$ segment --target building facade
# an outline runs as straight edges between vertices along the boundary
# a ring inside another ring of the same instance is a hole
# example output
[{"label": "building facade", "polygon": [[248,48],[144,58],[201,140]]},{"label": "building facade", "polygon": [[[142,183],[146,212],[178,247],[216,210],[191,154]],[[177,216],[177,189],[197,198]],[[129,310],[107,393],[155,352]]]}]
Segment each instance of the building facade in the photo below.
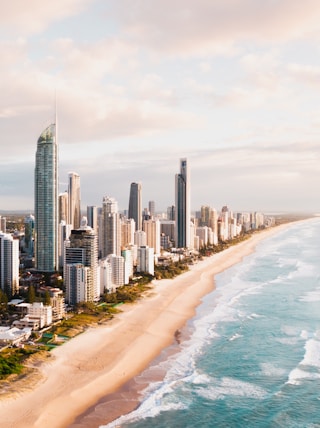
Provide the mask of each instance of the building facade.
[{"label": "building facade", "polygon": [[98,282],[98,247],[97,236],[92,229],[83,221],[81,227],[76,230],[72,230],[69,239],[65,244],[64,276],[66,289],[66,299],[67,303],[74,305],[82,301],[93,301],[98,299],[100,294],[100,288]]},{"label": "building facade", "polygon": [[35,204],[34,210],[35,218],[35,266],[38,271],[47,272],[53,272],[58,270],[58,148],[56,134],[56,124],[52,124],[43,131],[38,140],[37,145],[35,171],[35,196],[34,200]]},{"label": "building facade", "polygon": [[100,242],[101,258],[107,257],[108,255],[113,254],[120,256],[121,254],[121,230],[120,215],[118,212],[118,205],[117,201],[113,198],[106,196],[103,200],[102,210],[99,234]]},{"label": "building facade", "polygon": [[80,227],[81,217],[81,205],[80,182],[80,176],[74,172],[70,172],[68,175],[68,223],[71,224],[73,229],[77,229]]},{"label": "building facade", "polygon": [[190,179],[188,166],[186,157],[180,160],[180,173],[175,175],[175,206],[176,210],[175,215],[175,246],[178,248],[190,248]]},{"label": "building facade", "polygon": [[131,183],[130,190],[129,202],[128,217],[130,219],[134,219],[136,228],[136,230],[141,230],[142,222],[142,190],[141,183]]},{"label": "building facade", "polygon": [[14,295],[19,292],[19,240],[13,238],[10,234],[2,233],[0,231],[0,287],[6,294],[10,298]]}]

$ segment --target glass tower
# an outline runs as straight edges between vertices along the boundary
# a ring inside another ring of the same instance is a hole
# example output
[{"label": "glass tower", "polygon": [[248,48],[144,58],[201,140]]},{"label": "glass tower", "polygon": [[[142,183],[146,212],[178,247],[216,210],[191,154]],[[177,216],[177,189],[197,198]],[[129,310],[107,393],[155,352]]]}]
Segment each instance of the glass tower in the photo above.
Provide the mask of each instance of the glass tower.
[{"label": "glass tower", "polygon": [[80,184],[80,176],[74,172],[70,172],[68,176],[68,206],[69,212],[68,223],[71,224],[73,229],[77,229],[80,227],[81,219],[81,207]]},{"label": "glass tower", "polygon": [[136,226],[136,230],[141,230],[142,222],[142,200],[141,187],[141,183],[131,183],[130,190],[129,202],[128,217],[130,219],[134,219],[135,221]]},{"label": "glass tower", "polygon": [[56,137],[56,124],[50,124],[41,134],[38,140],[37,145],[35,171],[35,266],[38,271],[45,272],[53,272],[58,270],[58,149]]},{"label": "glass tower", "polygon": [[190,248],[190,181],[188,167],[187,163],[187,159],[183,158],[184,159],[180,159],[180,173],[175,175],[175,203],[176,207],[175,230],[175,244],[177,248]]}]

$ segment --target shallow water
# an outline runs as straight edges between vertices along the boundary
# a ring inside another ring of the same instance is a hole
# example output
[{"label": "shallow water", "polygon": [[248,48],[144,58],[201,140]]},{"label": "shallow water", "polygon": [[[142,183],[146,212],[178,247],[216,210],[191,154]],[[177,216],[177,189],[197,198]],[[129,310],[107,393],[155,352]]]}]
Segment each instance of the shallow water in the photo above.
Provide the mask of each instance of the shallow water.
[{"label": "shallow water", "polygon": [[[109,428],[119,426],[134,428],[151,427],[155,428],[170,427],[309,427],[320,427],[320,223],[320,219],[316,218],[305,222],[293,224],[286,229],[260,243],[255,253],[247,257],[240,263],[216,276],[216,290],[206,296],[197,311],[196,317],[188,323],[189,339],[182,342],[179,353],[169,353],[166,359],[159,358],[148,371],[148,379],[154,373],[165,373],[164,379],[157,377],[144,389],[142,402],[137,409],[105,426]],[[140,376],[141,382],[146,377],[145,373]]]}]

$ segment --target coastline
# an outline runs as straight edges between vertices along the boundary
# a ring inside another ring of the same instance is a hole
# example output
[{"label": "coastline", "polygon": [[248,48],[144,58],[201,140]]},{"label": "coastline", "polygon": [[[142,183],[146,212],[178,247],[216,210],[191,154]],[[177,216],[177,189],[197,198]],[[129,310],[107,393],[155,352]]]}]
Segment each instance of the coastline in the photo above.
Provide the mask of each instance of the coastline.
[{"label": "coastline", "polygon": [[145,369],[163,350],[174,342],[176,331],[182,328],[190,318],[194,316],[196,308],[204,296],[214,289],[214,276],[242,260],[246,256],[252,253],[260,241],[290,226],[291,222],[254,234],[251,238],[203,260],[191,267],[189,271],[173,279],[153,281],[153,289],[149,292],[149,296],[131,305],[122,306],[123,312],[117,315],[115,319],[103,326],[91,328],[62,346],[51,352],[55,357],[42,364],[40,369],[44,379],[30,391],[25,391],[7,399],[0,400],[0,408],[1,416],[0,427],[22,428],[31,426],[35,427],[62,428],[72,425],[76,418],[108,394],[112,394]]}]

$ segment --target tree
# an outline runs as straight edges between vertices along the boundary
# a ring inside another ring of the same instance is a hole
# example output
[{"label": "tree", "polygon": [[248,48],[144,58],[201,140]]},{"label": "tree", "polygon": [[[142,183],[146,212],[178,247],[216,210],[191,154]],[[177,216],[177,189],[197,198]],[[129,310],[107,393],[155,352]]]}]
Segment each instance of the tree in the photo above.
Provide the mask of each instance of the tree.
[{"label": "tree", "polygon": [[0,289],[0,313],[3,313],[7,311],[8,298],[6,294]]},{"label": "tree", "polygon": [[48,290],[46,290],[44,296],[44,304],[45,306],[49,306],[51,305],[51,301],[50,294]]},{"label": "tree", "polygon": [[28,289],[27,298],[27,302],[32,304],[33,303],[34,303],[36,299],[35,290],[33,285],[30,285]]}]

